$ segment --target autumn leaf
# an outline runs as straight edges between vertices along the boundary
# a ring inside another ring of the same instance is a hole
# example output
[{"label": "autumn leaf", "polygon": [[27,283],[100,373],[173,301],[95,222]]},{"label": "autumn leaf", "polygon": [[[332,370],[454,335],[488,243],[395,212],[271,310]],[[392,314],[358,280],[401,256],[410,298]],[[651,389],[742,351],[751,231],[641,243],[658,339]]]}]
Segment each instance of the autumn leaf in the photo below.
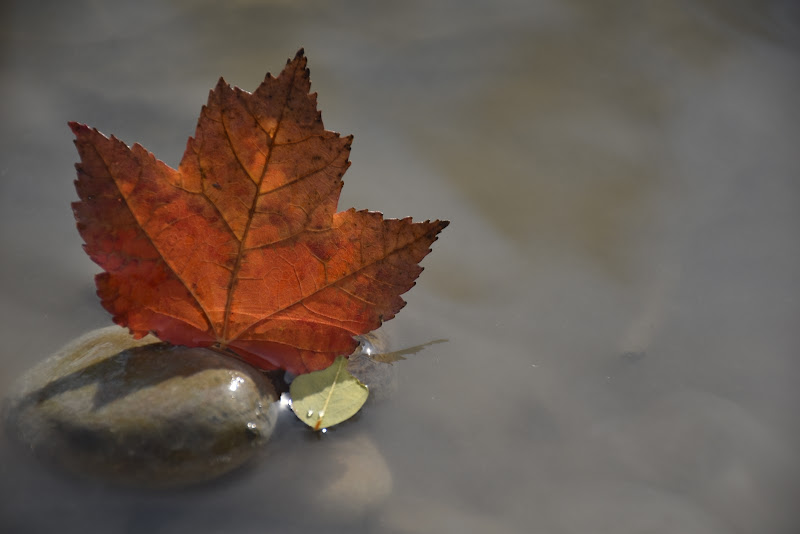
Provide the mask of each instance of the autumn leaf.
[{"label": "autumn leaf", "polygon": [[70,123],[80,157],[76,186],[80,200],[72,206],[89,257],[106,271],[95,278],[99,297],[118,325],[127,326],[137,339],[151,332],[164,341],[187,346],[211,346],[229,350],[261,369],[283,368],[297,374],[327,368],[337,356],[351,353],[359,343],[352,337],[375,329],[406,305],[400,296],[411,288],[423,268],[418,265],[448,221],[414,222],[409,219],[385,219],[377,212],[351,210],[336,212],[352,139],[324,129],[311,86],[302,49],[277,77],[270,76],[251,94],[220,80],[202,109],[194,138],[190,138],[178,169],[171,169],[138,144],[131,146],[79,123]]}]

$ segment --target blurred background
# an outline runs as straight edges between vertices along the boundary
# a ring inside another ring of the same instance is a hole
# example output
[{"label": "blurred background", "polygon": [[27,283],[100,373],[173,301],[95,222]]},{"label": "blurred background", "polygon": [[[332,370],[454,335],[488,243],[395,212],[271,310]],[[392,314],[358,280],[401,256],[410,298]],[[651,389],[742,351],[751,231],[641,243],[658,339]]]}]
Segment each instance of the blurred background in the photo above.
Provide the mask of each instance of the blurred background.
[{"label": "blurred background", "polygon": [[72,215],[75,152],[67,120],[81,121],[131,144],[139,142],[170,166],[177,166],[202,105],[219,77],[249,91],[304,46],[326,128],[356,136],[339,208],[379,209],[388,216],[450,219],[402,313],[385,327],[396,350],[443,337],[448,339],[395,365],[401,377],[398,394],[319,440],[288,421],[265,458],[218,484],[191,491],[151,494],[64,479],[0,441],[0,532],[319,532],[780,533],[800,532],[800,331],[800,100],[800,3],[793,0],[461,0],[386,2],[301,0],[3,1],[0,5],[0,393],[5,394],[19,375],[76,336],[111,322],[94,293],[95,266],[83,253]]}]

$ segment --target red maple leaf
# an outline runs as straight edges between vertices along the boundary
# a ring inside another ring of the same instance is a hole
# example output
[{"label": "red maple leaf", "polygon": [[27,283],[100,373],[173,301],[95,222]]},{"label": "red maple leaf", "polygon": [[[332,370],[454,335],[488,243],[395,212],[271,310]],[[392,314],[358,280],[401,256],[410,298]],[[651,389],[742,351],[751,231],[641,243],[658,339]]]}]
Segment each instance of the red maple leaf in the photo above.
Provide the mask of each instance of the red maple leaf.
[{"label": "red maple leaf", "polygon": [[106,271],[95,278],[99,297],[116,322],[140,337],[150,332],[173,344],[227,348],[261,369],[283,368],[297,374],[329,367],[337,355],[348,354],[358,345],[352,336],[370,331],[392,317],[406,304],[400,296],[412,287],[422,268],[418,265],[448,221],[418,222],[384,218],[377,212],[351,210],[336,212],[352,139],[324,129],[311,86],[302,49],[277,78],[269,75],[253,94],[230,86],[221,78],[202,110],[194,138],[190,138],[178,170],[172,169],[136,143],[132,148],[85,125],[70,123],[80,157],[76,186],[80,200],[72,206],[89,257]]}]

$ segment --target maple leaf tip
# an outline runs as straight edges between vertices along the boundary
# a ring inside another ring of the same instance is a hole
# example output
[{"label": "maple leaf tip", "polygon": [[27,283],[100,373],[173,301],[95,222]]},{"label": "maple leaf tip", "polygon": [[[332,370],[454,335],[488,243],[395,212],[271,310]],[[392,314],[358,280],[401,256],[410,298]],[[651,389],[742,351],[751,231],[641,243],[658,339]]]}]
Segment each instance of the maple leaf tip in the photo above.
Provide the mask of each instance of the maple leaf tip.
[{"label": "maple leaf tip", "polygon": [[83,124],[76,121],[68,121],[68,125],[74,134],[77,136],[79,132],[84,131],[88,131],[91,129],[85,124]]},{"label": "maple leaf tip", "polygon": [[210,90],[209,93],[209,98],[216,92],[222,90],[227,89],[225,88],[230,89],[230,84],[224,79],[221,75],[214,89]]},{"label": "maple leaf tip", "polygon": [[305,78],[309,78],[310,72],[307,66],[307,59],[304,54],[304,50],[302,47],[296,54],[293,58],[287,59],[286,66],[287,68],[290,67],[294,68],[296,72],[302,72]]}]

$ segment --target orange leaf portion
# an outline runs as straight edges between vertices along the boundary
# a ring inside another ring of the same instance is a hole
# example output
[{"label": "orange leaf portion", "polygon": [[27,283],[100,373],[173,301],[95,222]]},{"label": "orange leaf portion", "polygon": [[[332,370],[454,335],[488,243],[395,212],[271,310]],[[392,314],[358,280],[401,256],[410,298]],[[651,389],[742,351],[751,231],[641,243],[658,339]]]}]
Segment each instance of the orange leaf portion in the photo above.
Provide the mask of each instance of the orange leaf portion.
[{"label": "orange leaf portion", "polygon": [[383,220],[381,213],[351,210],[336,212],[352,139],[324,129],[311,86],[302,49],[277,78],[269,75],[252,95],[220,80],[202,110],[194,138],[190,138],[178,170],[170,168],[136,143],[131,149],[114,137],[109,138],[83,124],[71,123],[80,157],[76,186],[80,200],[72,205],[87,254],[106,271],[95,278],[99,297],[115,321],[139,337],[151,332],[175,345],[227,347],[257,367],[264,369],[282,368],[298,374],[328,367],[338,355],[349,354],[358,345],[352,336],[370,331],[392,317],[406,304],[400,296],[411,288],[422,269],[418,264],[448,221]]}]

